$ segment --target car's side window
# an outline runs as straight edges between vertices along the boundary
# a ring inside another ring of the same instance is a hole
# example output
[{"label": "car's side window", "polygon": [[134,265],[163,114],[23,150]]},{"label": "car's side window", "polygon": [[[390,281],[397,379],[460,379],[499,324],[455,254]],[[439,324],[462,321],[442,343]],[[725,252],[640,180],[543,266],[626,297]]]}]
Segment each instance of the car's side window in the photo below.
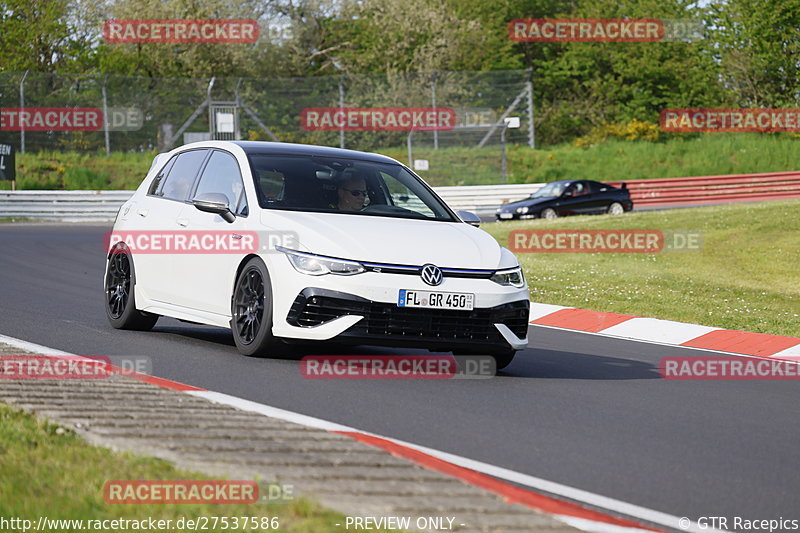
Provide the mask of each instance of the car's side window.
[{"label": "car's side window", "polygon": [[602,184],[598,182],[592,181],[588,181],[587,183],[589,187],[589,193],[592,194],[597,194],[601,192],[605,192],[606,190],[605,186]]},{"label": "car's side window", "polygon": [[435,215],[431,209],[413,192],[409,188],[394,177],[384,172],[379,172],[390,194],[393,205],[415,211],[429,217],[434,217]]},{"label": "car's side window", "polygon": [[152,182],[149,189],[148,194],[151,195],[158,195],[160,187],[165,178],[168,174],[178,156],[173,156],[162,169],[155,177]]},{"label": "car's side window", "polygon": [[214,150],[202,174],[194,197],[207,193],[219,193],[225,195],[228,200],[229,209],[239,216],[246,212],[247,204],[244,195],[244,188],[238,162],[233,156],[225,152]]},{"label": "car's side window", "polygon": [[573,184],[574,196],[579,196],[583,195],[588,194],[588,191],[586,186],[584,182],[577,182]]},{"label": "car's side window", "polygon": [[198,171],[207,154],[208,150],[192,150],[178,154],[175,162],[172,166],[160,189],[156,194],[165,198],[181,201],[186,201]]}]

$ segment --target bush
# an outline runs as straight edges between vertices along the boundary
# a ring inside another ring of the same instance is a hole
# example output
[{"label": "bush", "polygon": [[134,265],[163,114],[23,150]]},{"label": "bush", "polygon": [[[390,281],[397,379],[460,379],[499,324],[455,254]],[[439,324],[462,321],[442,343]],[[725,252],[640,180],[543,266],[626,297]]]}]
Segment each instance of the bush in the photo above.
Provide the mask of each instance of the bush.
[{"label": "bush", "polygon": [[108,176],[84,167],[71,167],[66,170],[63,177],[64,190],[81,190],[106,189],[109,182]]},{"label": "bush", "polygon": [[625,124],[605,124],[592,128],[588,134],[575,140],[574,145],[580,147],[591,146],[612,139],[635,141],[641,140],[653,142],[658,141],[661,137],[661,132],[658,125],[648,121],[642,121],[634,119]]}]

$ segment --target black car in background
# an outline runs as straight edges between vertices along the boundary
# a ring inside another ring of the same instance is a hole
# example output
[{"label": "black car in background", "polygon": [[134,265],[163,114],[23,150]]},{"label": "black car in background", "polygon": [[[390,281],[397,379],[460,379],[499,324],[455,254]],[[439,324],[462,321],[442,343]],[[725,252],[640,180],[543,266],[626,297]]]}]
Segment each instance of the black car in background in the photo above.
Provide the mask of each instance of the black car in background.
[{"label": "black car in background", "polygon": [[562,180],[546,184],[527,199],[503,205],[496,210],[495,216],[498,221],[517,219],[543,218],[552,219],[561,216],[599,213],[620,214],[633,209],[633,203],[625,184],[618,188],[607,184],[588,180]]}]

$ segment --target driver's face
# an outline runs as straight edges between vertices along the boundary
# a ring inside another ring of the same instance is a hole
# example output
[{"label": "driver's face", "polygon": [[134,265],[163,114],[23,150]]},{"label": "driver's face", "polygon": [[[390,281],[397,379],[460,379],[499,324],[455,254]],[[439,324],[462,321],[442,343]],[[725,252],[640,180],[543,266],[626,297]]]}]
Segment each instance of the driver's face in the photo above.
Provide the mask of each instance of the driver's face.
[{"label": "driver's face", "polygon": [[366,199],[366,184],[364,178],[354,178],[343,183],[338,190],[338,206],[340,210],[349,211],[357,211],[363,209]]}]

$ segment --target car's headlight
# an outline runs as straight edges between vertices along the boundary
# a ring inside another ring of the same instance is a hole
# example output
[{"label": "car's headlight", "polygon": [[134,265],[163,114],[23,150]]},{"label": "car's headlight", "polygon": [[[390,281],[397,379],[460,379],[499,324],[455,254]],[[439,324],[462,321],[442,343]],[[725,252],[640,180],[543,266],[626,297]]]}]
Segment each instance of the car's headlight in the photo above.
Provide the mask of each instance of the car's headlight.
[{"label": "car's headlight", "polygon": [[516,209],[516,212],[520,214],[524,214],[528,213],[529,209],[529,207],[525,206],[527,207],[521,207]]},{"label": "car's headlight", "polygon": [[276,250],[285,253],[293,267],[299,272],[304,274],[313,275],[335,274],[340,275],[354,275],[365,271],[364,266],[357,262],[322,256],[301,252],[280,247],[276,247]]},{"label": "car's headlight", "polygon": [[491,278],[492,281],[501,285],[507,286],[511,286],[519,288],[524,287],[525,281],[521,267],[518,266],[514,268],[497,271]]}]

